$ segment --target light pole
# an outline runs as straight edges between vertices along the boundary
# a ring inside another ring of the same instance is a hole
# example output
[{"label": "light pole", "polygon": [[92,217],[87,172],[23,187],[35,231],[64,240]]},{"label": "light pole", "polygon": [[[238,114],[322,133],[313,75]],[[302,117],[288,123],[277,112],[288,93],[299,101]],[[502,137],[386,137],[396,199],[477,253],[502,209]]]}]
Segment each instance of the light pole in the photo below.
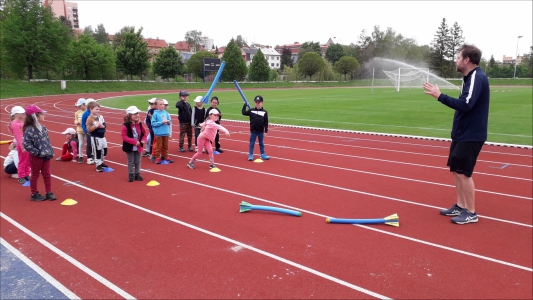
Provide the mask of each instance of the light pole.
[{"label": "light pole", "polygon": [[516,78],[516,71],[518,59],[518,49],[519,39],[523,37],[524,36],[518,36],[517,42],[517,46],[516,57],[514,69],[514,74],[513,78]]}]

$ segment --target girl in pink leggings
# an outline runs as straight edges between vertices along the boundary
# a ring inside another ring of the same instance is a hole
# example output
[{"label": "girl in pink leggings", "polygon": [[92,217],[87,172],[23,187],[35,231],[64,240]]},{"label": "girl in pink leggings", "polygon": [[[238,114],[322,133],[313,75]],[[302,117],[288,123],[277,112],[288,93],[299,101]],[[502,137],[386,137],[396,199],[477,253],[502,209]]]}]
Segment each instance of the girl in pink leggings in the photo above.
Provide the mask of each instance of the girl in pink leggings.
[{"label": "girl in pink leggings", "polygon": [[16,143],[16,147],[19,159],[18,172],[18,182],[23,184],[30,180],[30,170],[29,153],[24,149],[23,144],[23,127],[26,116],[25,110],[20,106],[14,106],[11,111],[11,116],[12,120],[9,125],[9,129],[14,136]]},{"label": "girl in pink leggings", "polygon": [[215,122],[219,118],[220,114],[217,109],[210,110],[208,119],[200,125],[202,127],[200,135],[198,137],[198,152],[196,152],[187,165],[191,169],[195,169],[194,162],[198,157],[202,155],[201,149],[205,148],[209,156],[210,164],[210,170],[216,167],[214,163],[214,157],[211,143],[215,138],[218,130],[225,132],[226,136],[229,137],[230,135],[228,130]]}]

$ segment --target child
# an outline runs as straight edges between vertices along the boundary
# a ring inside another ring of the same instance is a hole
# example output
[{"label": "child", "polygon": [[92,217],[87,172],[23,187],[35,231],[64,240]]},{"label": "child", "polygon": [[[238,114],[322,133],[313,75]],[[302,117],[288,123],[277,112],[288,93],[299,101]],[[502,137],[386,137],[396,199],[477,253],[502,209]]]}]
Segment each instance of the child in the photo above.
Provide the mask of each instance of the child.
[{"label": "child", "polygon": [[[146,118],[145,119],[145,123],[149,129],[149,133],[146,144],[146,149],[142,156],[145,157],[150,157],[152,153],[152,147],[154,139],[154,135],[151,123],[151,118],[154,111],[155,109],[156,111],[156,107],[155,100],[158,98],[152,98],[148,100],[149,106],[147,112]],[[154,156],[153,162],[155,162],[155,158]]]},{"label": "child", "polygon": [[[57,199],[51,189],[51,172],[50,168],[51,164],[50,159],[54,157],[54,151],[51,145],[46,127],[41,124],[45,119],[44,112],[38,107],[34,105],[29,105],[25,110],[26,116],[23,128],[24,133],[23,144],[24,149],[29,153],[29,159],[31,167],[31,174],[30,181],[31,195],[30,200],[35,201],[51,200],[52,201]],[[41,195],[37,189],[37,181],[40,175],[41,173],[43,176],[46,192],[45,196]]]},{"label": "child", "polygon": [[133,182],[134,180],[141,181],[144,179],[140,176],[141,152],[142,153],[143,142],[146,142],[146,132],[140,120],[139,114],[140,110],[135,106],[131,106],[126,109],[126,115],[124,118],[124,123],[121,132],[121,136],[123,141],[122,146],[122,150],[126,152],[129,177],[129,182]]},{"label": "child", "polygon": [[78,153],[77,161],[79,164],[83,164],[83,151],[84,141],[86,138],[86,136],[82,126],[82,116],[83,114],[86,110],[86,100],[83,98],[79,98],[75,104],[76,107],[78,107],[78,111],[75,114],[75,118],[74,122],[77,126],[76,128],[78,144],[78,149],[77,153]]},{"label": "child", "polygon": [[[87,130],[87,125],[86,127],[87,119],[90,115],[90,111],[87,109],[83,112],[81,120],[81,126],[86,136],[87,144],[86,148],[87,160],[87,164],[91,165],[95,164],[93,157],[92,144],[90,141],[90,135]],[[89,97],[86,101],[86,106],[87,108],[90,102],[95,102],[95,100]]]},{"label": "child", "polygon": [[156,164],[161,164],[161,160],[165,160],[171,163],[175,162],[169,158],[168,149],[168,145],[170,132],[171,120],[170,116],[167,111],[164,110],[164,103],[163,99],[157,98],[156,100],[157,110],[155,110],[152,116],[152,126],[156,139],[156,148],[153,154],[156,158]]},{"label": "child", "polygon": [[68,128],[61,134],[65,134],[67,141],[63,144],[61,156],[57,157],[55,161],[68,161],[77,162],[78,152],[78,145],[79,143],[77,137],[77,131],[72,128]]},{"label": "child", "polygon": [[179,152],[185,152],[184,147],[184,138],[186,133],[188,140],[188,150],[192,153],[194,151],[192,147],[192,134],[191,119],[192,109],[189,103],[187,102],[189,94],[186,90],[182,90],[179,94],[180,99],[176,104],[176,108],[178,108],[178,118],[180,126],[179,147]]},{"label": "child", "polygon": [[203,106],[203,97],[201,96],[197,96],[194,101],[196,105],[192,110],[191,125],[194,129],[195,133],[195,151],[198,152],[198,137],[200,133],[201,129],[201,128],[200,124],[204,122],[206,114],[206,110]]},{"label": "child", "polygon": [[18,170],[18,183],[23,184],[30,180],[30,168],[29,153],[24,149],[23,144],[23,127],[26,116],[25,110],[20,106],[14,106],[11,111],[11,116],[12,120],[9,124],[9,129],[14,136],[16,143],[17,150],[19,159]]},{"label": "child", "polygon": [[[202,131],[198,137],[199,149],[204,147],[207,151],[209,155],[210,165],[210,169],[215,168],[213,151],[212,148],[211,143],[215,136],[218,130],[223,130],[228,138],[230,136],[229,131],[221,125],[215,124],[220,115],[217,109],[212,109],[209,114],[207,121],[201,124],[202,127]],[[194,162],[202,154],[199,150],[191,159],[187,166],[191,169],[195,169]]]},{"label": "child", "polygon": [[104,162],[105,157],[107,154],[107,141],[105,137],[106,125],[103,116],[99,114],[100,106],[95,100],[87,104],[87,110],[91,113],[88,117],[86,122],[86,126],[92,150],[92,155],[94,158],[94,162],[96,165],[96,172],[103,172],[104,169],[108,167]]},{"label": "child", "polygon": [[9,153],[6,157],[4,161],[4,169],[6,173],[11,175],[12,178],[18,178],[18,163],[19,165],[18,153],[16,145],[16,140],[9,142],[9,148],[10,152]]},{"label": "child", "polygon": [[[207,117],[212,109],[214,109],[218,110],[220,114],[218,120],[216,120],[216,124],[219,124],[220,126],[221,116],[221,112],[219,108],[218,109],[219,101],[218,97],[214,96],[211,99],[211,107],[207,109],[206,114]],[[225,152],[221,149],[221,146],[219,140],[219,133],[217,130],[217,132],[214,142],[215,140],[215,148],[217,152],[221,153]]]},{"label": "child", "polygon": [[255,108],[247,110],[247,103],[244,104],[242,110],[242,115],[246,115],[250,117],[250,131],[251,131],[249,147],[249,153],[248,162],[253,160],[254,145],[257,137],[259,141],[260,150],[261,154],[261,159],[265,160],[269,160],[269,157],[265,154],[264,143],[263,141],[268,131],[268,116],[267,111],[263,109],[263,96],[257,95],[254,99],[255,104]]}]

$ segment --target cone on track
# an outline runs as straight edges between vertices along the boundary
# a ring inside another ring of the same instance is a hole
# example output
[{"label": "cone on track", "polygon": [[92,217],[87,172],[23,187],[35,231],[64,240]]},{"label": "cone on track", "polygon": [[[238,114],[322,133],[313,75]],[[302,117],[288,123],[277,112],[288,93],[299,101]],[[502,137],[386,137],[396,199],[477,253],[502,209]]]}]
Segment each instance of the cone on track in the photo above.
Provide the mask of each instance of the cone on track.
[{"label": "cone on track", "polygon": [[210,172],[221,172],[221,170],[220,169],[215,167],[215,168],[210,169]]},{"label": "cone on track", "polygon": [[3,141],[0,141],[0,145],[5,144],[9,144],[7,143],[11,142],[11,140],[7,140]]},{"label": "cone on track", "polygon": [[257,159],[253,161],[256,163],[261,163],[264,161],[262,159],[258,158]]},{"label": "cone on track", "polygon": [[26,187],[30,186],[30,181],[27,181],[21,186]]},{"label": "cone on track", "polygon": [[163,165],[169,164],[169,162],[165,160],[162,160],[161,163]]},{"label": "cone on track", "polygon": [[107,168],[104,168],[103,172],[112,172],[115,170],[109,167],[105,167]]},{"label": "cone on track", "polygon": [[147,186],[156,186],[160,185],[157,181],[153,180],[149,182],[148,181]]},{"label": "cone on track", "polygon": [[213,154],[216,155],[220,154],[218,151],[214,151]]},{"label": "cone on track", "polygon": [[77,204],[77,201],[74,200],[69,198],[69,199],[64,200],[61,204],[62,205],[67,206],[71,206]]}]

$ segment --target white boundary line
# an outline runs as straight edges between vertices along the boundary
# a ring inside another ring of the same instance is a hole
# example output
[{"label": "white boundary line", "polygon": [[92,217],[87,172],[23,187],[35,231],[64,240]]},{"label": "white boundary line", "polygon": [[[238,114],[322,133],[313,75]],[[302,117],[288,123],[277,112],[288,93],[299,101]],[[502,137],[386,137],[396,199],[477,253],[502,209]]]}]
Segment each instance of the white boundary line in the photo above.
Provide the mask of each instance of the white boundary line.
[{"label": "white boundary line", "polygon": [[2,238],[0,236],[0,244],[6,247],[10,251],[19,259],[22,261],[53,286],[70,299],[82,299],[58,281],[36,264],[14,247]]},{"label": "white boundary line", "polygon": [[51,244],[42,238],[20,224],[6,215],[0,211],[0,216],[25,233],[55,253],[75,266],[90,276],[118,294],[126,299],[136,299],[134,297],[118,287],[100,275],[90,269],[75,259]]}]

